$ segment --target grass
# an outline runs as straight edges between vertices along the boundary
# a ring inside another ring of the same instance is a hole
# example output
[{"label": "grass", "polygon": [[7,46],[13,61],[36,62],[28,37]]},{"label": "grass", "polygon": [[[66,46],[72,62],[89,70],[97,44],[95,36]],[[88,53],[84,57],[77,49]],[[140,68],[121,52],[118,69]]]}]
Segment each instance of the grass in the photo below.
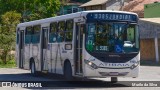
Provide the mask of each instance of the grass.
[{"label": "grass", "polygon": [[16,64],[14,59],[10,60],[9,61],[8,59],[7,64],[3,64],[2,60],[0,60],[0,68],[11,68],[16,67]]}]

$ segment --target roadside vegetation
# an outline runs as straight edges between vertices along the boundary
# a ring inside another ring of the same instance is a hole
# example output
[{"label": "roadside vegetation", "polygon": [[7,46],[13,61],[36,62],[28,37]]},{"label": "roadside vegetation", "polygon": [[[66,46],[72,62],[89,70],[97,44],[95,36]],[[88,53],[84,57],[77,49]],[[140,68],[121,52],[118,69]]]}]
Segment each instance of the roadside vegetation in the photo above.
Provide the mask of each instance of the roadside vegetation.
[{"label": "roadside vegetation", "polygon": [[7,60],[5,65],[2,59],[0,59],[0,68],[12,68],[16,67],[15,57],[13,55],[9,55],[8,57],[7,55]]},{"label": "roadside vegetation", "polygon": [[7,68],[16,67],[15,60],[15,53],[11,53],[11,51],[15,52],[16,36],[16,28],[17,24],[21,23],[22,22],[26,22],[30,21],[35,20],[52,17],[57,15],[60,8],[63,4],[60,2],[64,2],[66,0],[0,0],[0,68]]},{"label": "roadside vegetation", "polygon": [[7,60],[7,63],[5,65],[2,61],[1,59],[0,61],[0,68],[12,68],[16,67],[15,59],[11,59],[13,60]]}]

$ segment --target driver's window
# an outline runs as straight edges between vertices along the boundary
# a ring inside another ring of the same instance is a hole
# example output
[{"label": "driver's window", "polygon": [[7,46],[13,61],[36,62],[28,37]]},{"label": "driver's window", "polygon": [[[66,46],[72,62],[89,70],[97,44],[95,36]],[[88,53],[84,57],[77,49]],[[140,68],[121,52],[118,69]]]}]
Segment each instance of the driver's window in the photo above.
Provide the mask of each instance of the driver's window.
[{"label": "driver's window", "polygon": [[135,26],[130,25],[127,29],[127,41],[129,41],[134,42],[135,40],[133,39],[135,39],[134,35],[135,37],[135,32],[134,28],[135,30]]}]

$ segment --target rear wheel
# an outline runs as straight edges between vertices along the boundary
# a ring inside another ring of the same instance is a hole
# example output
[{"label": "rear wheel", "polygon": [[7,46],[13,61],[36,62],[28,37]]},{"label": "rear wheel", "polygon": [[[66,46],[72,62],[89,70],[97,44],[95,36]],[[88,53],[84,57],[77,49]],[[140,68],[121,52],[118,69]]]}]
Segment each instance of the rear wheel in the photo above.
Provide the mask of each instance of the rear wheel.
[{"label": "rear wheel", "polygon": [[31,65],[31,73],[34,77],[36,75],[36,71],[35,64],[32,60]]},{"label": "rear wheel", "polygon": [[111,83],[115,83],[118,82],[118,78],[116,77],[111,77]]},{"label": "rear wheel", "polygon": [[68,62],[65,63],[64,71],[64,75],[67,81],[68,80],[70,80],[68,81],[73,80],[72,71],[71,64]]}]

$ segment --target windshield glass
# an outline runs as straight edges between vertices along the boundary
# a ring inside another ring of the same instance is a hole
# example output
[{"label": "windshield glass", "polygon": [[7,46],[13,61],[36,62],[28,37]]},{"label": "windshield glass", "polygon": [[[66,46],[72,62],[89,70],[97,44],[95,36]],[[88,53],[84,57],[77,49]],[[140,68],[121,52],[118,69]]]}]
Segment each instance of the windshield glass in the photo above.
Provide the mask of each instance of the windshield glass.
[{"label": "windshield glass", "polygon": [[89,23],[87,24],[88,30],[86,32],[86,47],[87,51],[92,52],[106,52],[121,53],[125,53],[138,52],[139,48],[139,36],[138,32],[136,28],[136,24],[118,23],[110,23],[102,22],[99,22],[95,23]]}]

